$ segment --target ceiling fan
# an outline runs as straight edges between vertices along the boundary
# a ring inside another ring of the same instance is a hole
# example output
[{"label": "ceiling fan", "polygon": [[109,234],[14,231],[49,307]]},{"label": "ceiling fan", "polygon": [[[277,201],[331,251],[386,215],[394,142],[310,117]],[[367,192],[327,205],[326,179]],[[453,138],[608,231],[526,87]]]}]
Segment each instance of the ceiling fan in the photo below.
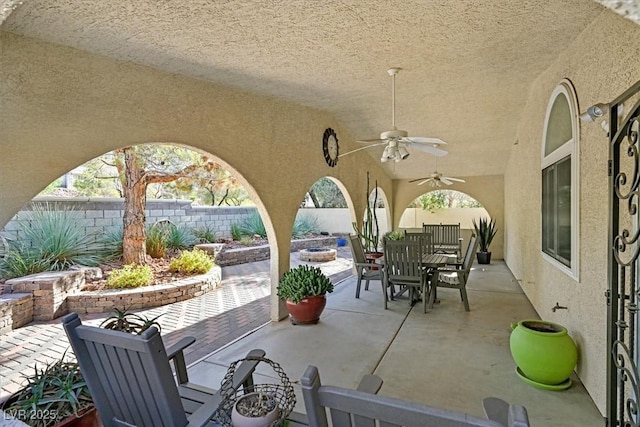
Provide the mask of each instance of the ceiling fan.
[{"label": "ceiling fan", "polygon": [[454,182],[458,182],[465,183],[465,180],[458,178],[444,176],[439,172],[437,170],[437,158],[436,160],[436,167],[433,173],[428,177],[411,180],[410,179],[409,183],[418,182],[417,186],[418,185],[422,185],[428,182],[431,187],[441,187],[441,184],[450,185]]},{"label": "ceiling fan", "polygon": [[438,138],[416,137],[408,137],[408,131],[397,129],[395,123],[395,77],[401,69],[399,68],[390,68],[387,72],[392,78],[392,126],[390,130],[385,131],[380,134],[380,138],[369,140],[360,140],[357,142],[369,144],[368,145],[340,155],[340,157],[372,147],[386,145],[381,158],[381,162],[386,162],[391,160],[400,161],[406,159],[410,154],[406,147],[411,147],[436,156],[444,156],[448,152],[438,147],[440,145],[446,145],[446,143]]}]

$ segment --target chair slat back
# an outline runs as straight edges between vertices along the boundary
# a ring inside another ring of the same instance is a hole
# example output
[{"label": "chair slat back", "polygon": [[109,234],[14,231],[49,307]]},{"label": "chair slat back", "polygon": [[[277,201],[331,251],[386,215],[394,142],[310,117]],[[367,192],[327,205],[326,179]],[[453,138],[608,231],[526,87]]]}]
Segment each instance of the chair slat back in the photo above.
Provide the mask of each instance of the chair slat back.
[{"label": "chair slat back", "polygon": [[460,224],[441,224],[440,227],[441,239],[440,243],[446,245],[458,245],[460,236]]},{"label": "chair slat back", "polygon": [[422,231],[424,233],[431,233],[432,237],[432,244],[437,245],[441,244],[442,240],[441,225],[439,224],[424,224],[423,222]]},{"label": "chair slat back", "polygon": [[422,255],[428,255],[434,253],[433,239],[433,234],[430,232],[414,233],[416,232],[407,232],[405,229],[405,240],[410,241],[418,241],[421,246]]},{"label": "chair slat back", "polygon": [[359,236],[357,235],[349,235],[349,244],[351,249],[354,262],[359,263],[365,263],[366,259],[363,246]]},{"label": "chair slat back", "polygon": [[188,423],[170,367],[164,345],[157,329],[152,327],[139,336],[122,332],[82,325],[78,315],[73,313],[63,317],[63,324],[104,427],[119,425],[123,422],[138,426],[183,426]]},{"label": "chair slat back", "polygon": [[[499,427],[504,425],[500,422],[476,417],[460,412],[441,409],[403,400],[345,388],[321,385],[318,371],[315,366],[308,366],[300,381],[306,411],[310,426],[328,427],[327,410],[330,411],[333,427],[354,427],[378,425],[382,427],[394,427],[398,426],[420,427],[433,426],[456,427],[472,426],[485,427]],[[509,420],[509,426],[520,426],[524,427],[529,425],[527,413],[523,407],[513,407],[519,411],[512,411],[514,418]]]},{"label": "chair slat back", "polygon": [[412,277],[417,278],[421,277],[422,273],[422,268],[421,261],[422,257],[421,246],[418,241],[407,241],[403,240],[395,241],[386,240],[384,243],[385,266],[389,280],[400,278],[408,278]]},{"label": "chair slat back", "polygon": [[469,244],[466,251],[462,266],[464,281],[466,282],[468,276],[474,260],[478,245],[478,241],[477,237],[474,233],[470,239]]}]

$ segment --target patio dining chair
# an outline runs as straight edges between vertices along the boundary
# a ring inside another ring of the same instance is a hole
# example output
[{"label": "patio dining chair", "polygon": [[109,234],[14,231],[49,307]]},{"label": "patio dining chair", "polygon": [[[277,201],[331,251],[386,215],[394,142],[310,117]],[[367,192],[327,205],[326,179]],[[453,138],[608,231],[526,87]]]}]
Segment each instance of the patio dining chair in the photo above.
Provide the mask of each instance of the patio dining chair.
[{"label": "patio dining chair", "polygon": [[[70,313],[61,320],[103,425],[109,427],[205,426],[209,424],[222,402],[222,394],[215,390],[189,382],[183,354],[184,348],[196,341],[194,337],[186,337],[166,350],[157,328],[151,327],[140,335],[136,335],[82,324],[76,313]],[[259,360],[244,360],[234,373],[232,386],[235,391],[242,387],[245,392],[251,391],[253,384],[252,374]],[[266,353],[262,350],[252,350],[247,357],[262,357]],[[170,366],[170,359],[174,362],[176,377],[175,381]]]},{"label": "patio dining chair", "polygon": [[[356,292],[355,297],[360,298],[361,283],[364,279],[365,283],[365,290],[369,290],[369,282],[372,280],[376,280],[383,281],[381,266],[368,262],[367,262],[361,240],[358,235],[349,235],[349,245],[351,249],[354,266],[356,270],[357,280]],[[385,288],[383,283],[382,284],[383,292]]]},{"label": "patio dining chair", "polygon": [[433,288],[433,291],[430,296],[429,307],[432,308],[435,301],[436,290],[438,287],[458,289],[466,312],[470,311],[466,289],[466,285],[473,262],[474,261],[478,243],[477,236],[472,235],[464,257],[462,265],[458,268],[442,268],[438,269],[431,279]]},{"label": "patio dining chair", "polygon": [[328,427],[330,418],[332,427],[373,426],[377,425],[391,427],[405,426],[410,427],[434,427],[438,426],[459,427],[471,426],[484,427],[529,427],[528,415],[525,407],[518,405],[512,405],[502,399],[491,397],[482,400],[486,418],[480,418],[460,412],[437,408],[395,398],[380,395],[360,390],[354,390],[328,385],[322,385],[317,367],[309,365],[305,371],[300,381],[308,425],[314,427]]},{"label": "patio dining chair", "polygon": [[[412,305],[418,300],[418,296],[422,293],[423,308],[426,313],[426,302],[430,294],[429,290],[428,271],[422,266],[422,255],[420,242],[414,241],[399,240],[397,241],[384,239],[383,243],[384,251],[384,263],[385,309],[387,309],[389,299],[394,299],[394,286],[407,288],[409,291],[409,297]],[[390,296],[387,295],[387,290],[391,291]]]},{"label": "patio dining chair", "polygon": [[412,241],[418,241],[421,245],[421,251],[423,256],[434,253],[433,234],[430,232],[409,232],[405,230],[405,240]]}]

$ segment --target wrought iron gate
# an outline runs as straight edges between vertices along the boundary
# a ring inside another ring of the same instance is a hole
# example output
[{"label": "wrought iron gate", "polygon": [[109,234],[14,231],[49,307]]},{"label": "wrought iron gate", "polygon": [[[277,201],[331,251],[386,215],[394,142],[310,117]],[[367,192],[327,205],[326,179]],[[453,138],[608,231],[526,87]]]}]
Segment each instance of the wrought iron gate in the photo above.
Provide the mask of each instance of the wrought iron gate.
[{"label": "wrought iron gate", "polygon": [[607,303],[607,339],[608,351],[607,374],[607,427],[618,427],[640,426],[640,382],[638,368],[640,344],[640,282],[639,278],[640,228],[640,80],[611,103],[609,113],[609,138],[610,142],[609,163],[609,234],[608,269],[609,285],[606,293]]}]

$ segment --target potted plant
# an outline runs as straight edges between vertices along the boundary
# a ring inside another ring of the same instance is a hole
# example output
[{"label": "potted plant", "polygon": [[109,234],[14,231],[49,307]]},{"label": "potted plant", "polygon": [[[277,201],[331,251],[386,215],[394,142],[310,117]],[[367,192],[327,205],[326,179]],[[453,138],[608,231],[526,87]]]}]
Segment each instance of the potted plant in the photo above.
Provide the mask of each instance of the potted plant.
[{"label": "potted plant", "polygon": [[268,393],[260,392],[252,392],[239,397],[232,408],[231,419],[233,427],[265,427],[269,426],[279,418],[279,410],[276,399]]},{"label": "potted plant", "polygon": [[373,263],[375,259],[383,256],[382,252],[378,251],[378,247],[380,240],[380,235],[376,211],[376,207],[378,199],[378,189],[377,182],[376,180],[373,198],[369,197],[370,191],[370,186],[369,173],[367,170],[367,187],[366,191],[367,197],[367,201],[365,214],[365,218],[361,229],[356,222],[352,223],[353,229],[362,241],[365,256],[368,261]]},{"label": "potted plant", "polygon": [[316,324],[326,304],[326,293],[333,292],[333,285],[329,278],[317,267],[305,265],[301,265],[286,272],[280,281],[278,287],[277,294],[280,298],[285,300],[287,308],[290,314],[290,319],[293,324]]},{"label": "potted plant", "polygon": [[61,359],[48,364],[43,368],[35,366],[33,375],[26,378],[27,384],[24,388],[12,395],[2,406],[2,410],[8,414],[32,426],[43,427],[82,426],[91,427],[101,425],[87,386],[80,372],[78,364],[74,361],[65,360],[65,354]]},{"label": "potted plant", "polygon": [[491,252],[489,251],[489,247],[497,231],[495,219],[480,218],[477,222],[473,218],[473,224],[478,240],[478,245],[477,260],[479,264],[490,264],[491,258]]}]

